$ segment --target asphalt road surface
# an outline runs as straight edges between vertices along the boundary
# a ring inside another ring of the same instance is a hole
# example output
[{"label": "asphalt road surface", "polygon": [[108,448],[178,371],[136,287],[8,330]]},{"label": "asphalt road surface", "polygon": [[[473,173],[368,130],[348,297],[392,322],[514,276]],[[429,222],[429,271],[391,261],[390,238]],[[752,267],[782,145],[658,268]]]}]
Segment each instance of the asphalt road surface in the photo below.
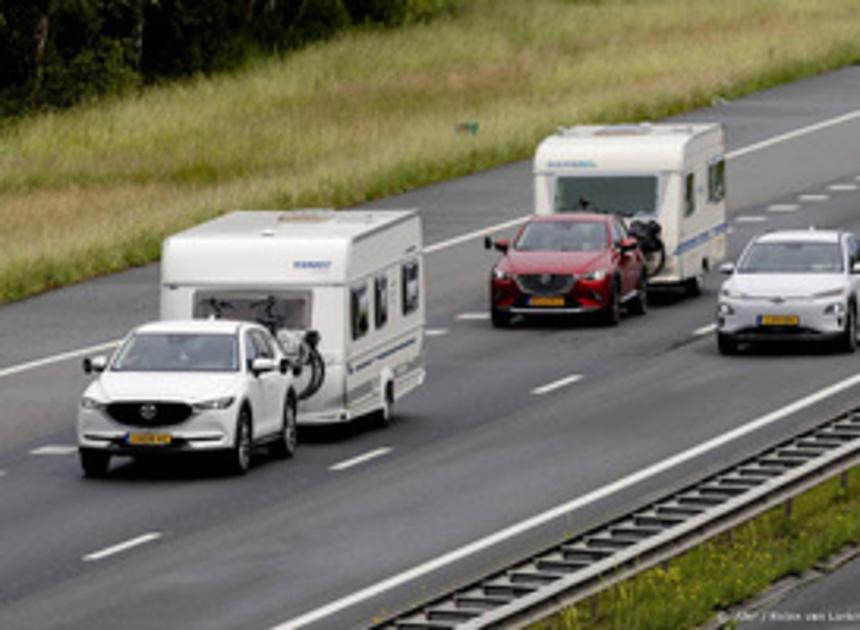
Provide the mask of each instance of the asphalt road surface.
[{"label": "asphalt road surface", "polygon": [[[523,216],[531,202],[530,166],[520,163],[375,203],[376,207],[418,207],[424,217],[426,242],[437,245],[426,257],[428,296],[427,385],[397,405],[398,419],[390,429],[305,433],[298,457],[287,464],[260,457],[249,476],[233,480],[205,468],[121,463],[108,480],[82,480],[74,450],[74,415],[85,382],[77,356],[21,367],[25,363],[116,339],[132,326],[157,316],[157,266],[129,271],[0,308],[0,628],[259,628],[307,622],[318,628],[362,627],[377,617],[491,569],[738,460],[765,445],[860,400],[860,392],[850,389],[777,419],[740,439],[650,476],[636,473],[856,373],[860,357],[801,348],[789,353],[760,352],[729,358],[718,356],[710,329],[719,277],[708,277],[704,295],[694,299],[664,293],[645,317],[627,317],[616,330],[580,321],[522,325],[506,331],[493,330],[486,319],[486,278],[496,255],[484,251],[478,238],[440,248],[449,239]],[[778,227],[839,227],[860,233],[860,163],[807,155],[830,174],[810,183],[808,169],[793,176],[796,141],[788,155],[777,155],[780,144],[739,155],[728,173],[748,190],[754,180],[765,200],[750,207],[735,201],[731,214],[730,256],[757,232]],[[860,70],[851,68],[685,116],[726,122],[731,152],[860,109]],[[527,521],[579,496],[579,508],[556,517]],[[347,468],[332,466],[373,451],[379,455]]]}]

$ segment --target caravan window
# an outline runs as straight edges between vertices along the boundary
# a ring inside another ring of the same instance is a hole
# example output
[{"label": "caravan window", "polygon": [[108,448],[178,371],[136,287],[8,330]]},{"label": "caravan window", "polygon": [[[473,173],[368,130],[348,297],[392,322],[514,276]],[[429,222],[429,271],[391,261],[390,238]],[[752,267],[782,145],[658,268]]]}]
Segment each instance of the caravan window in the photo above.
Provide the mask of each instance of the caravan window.
[{"label": "caravan window", "polygon": [[378,329],[382,328],[387,322],[388,318],[388,279],[384,272],[376,277],[374,283],[375,294],[374,307],[374,311],[375,327]]},{"label": "caravan window", "polygon": [[195,292],[193,318],[209,318],[251,321],[260,323],[272,330],[287,329],[305,330],[311,327],[311,291],[299,290],[267,292],[255,291],[208,290]]},{"label": "caravan window", "polygon": [[685,177],[685,216],[691,216],[695,211],[695,183],[694,174],[690,173]]},{"label": "caravan window", "polygon": [[656,209],[658,190],[658,176],[598,176],[590,177],[569,176],[556,178],[555,205],[555,212],[587,211],[608,214],[616,214],[627,217],[643,214],[653,214]]},{"label": "caravan window", "polygon": [[352,339],[356,340],[366,335],[369,329],[369,303],[367,283],[363,282],[352,287],[350,294],[350,311]]},{"label": "caravan window", "polygon": [[708,169],[708,202],[715,203],[721,201],[725,198],[725,159],[720,159],[709,164]]},{"label": "caravan window", "polygon": [[419,262],[415,260],[402,265],[401,272],[401,279],[403,314],[405,316],[410,314],[418,308],[420,296],[420,285]]}]

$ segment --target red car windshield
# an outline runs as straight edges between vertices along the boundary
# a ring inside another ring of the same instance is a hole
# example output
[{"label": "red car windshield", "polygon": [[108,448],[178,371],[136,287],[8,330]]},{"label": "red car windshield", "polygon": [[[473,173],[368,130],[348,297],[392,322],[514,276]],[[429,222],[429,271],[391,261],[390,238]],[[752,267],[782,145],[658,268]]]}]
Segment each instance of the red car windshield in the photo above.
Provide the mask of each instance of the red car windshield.
[{"label": "red car windshield", "polygon": [[607,230],[604,222],[590,221],[540,221],[527,224],[514,246],[517,251],[599,251],[607,248],[609,244]]}]

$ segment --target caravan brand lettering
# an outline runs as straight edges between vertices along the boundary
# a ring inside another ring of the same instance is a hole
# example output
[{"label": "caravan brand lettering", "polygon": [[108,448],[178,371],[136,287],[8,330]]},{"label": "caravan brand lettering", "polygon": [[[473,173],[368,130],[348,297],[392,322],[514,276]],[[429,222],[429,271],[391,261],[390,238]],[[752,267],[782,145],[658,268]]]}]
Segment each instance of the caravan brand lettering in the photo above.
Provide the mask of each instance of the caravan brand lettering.
[{"label": "caravan brand lettering", "polygon": [[295,269],[319,271],[325,271],[329,270],[333,262],[329,260],[298,260],[293,262],[293,266]]}]

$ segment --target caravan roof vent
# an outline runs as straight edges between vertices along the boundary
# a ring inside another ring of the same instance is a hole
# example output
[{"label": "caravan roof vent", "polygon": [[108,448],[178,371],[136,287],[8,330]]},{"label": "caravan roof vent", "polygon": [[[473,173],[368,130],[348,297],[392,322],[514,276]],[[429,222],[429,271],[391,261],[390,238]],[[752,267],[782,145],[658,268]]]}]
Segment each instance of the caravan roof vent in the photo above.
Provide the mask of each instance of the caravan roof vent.
[{"label": "caravan roof vent", "polygon": [[334,219],[335,212],[328,209],[307,209],[305,210],[296,210],[284,212],[278,217],[278,223],[306,222],[325,222]]},{"label": "caravan roof vent", "polygon": [[639,136],[648,134],[652,132],[652,128],[650,126],[642,125],[613,125],[611,126],[604,127],[595,132],[595,135],[602,136]]}]

